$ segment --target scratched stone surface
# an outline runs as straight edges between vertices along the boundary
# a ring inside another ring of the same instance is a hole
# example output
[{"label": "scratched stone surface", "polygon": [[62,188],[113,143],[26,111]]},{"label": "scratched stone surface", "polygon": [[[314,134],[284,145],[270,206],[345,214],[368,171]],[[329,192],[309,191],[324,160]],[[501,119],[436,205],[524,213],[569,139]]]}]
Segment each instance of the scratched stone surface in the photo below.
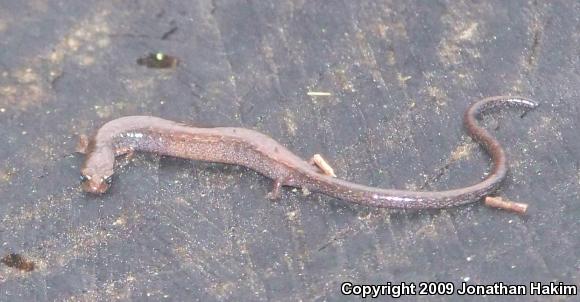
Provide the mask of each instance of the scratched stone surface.
[{"label": "scratched stone surface", "polygon": [[[15,253],[34,264],[32,272],[0,264],[0,301],[67,301],[156,300],[251,301],[344,300],[339,289],[342,282],[367,283],[441,281],[489,284],[500,281],[510,284],[557,281],[580,285],[580,146],[578,131],[580,124],[580,3],[576,1],[378,1],[373,3],[353,1],[178,1],[36,1],[0,0],[0,257]],[[539,101],[542,106],[522,117],[519,109],[487,114],[483,122],[504,145],[509,156],[511,172],[499,195],[531,206],[525,217],[485,207],[481,202],[446,210],[408,211],[369,208],[287,188],[277,203],[265,199],[272,181],[242,167],[139,154],[117,172],[110,193],[96,197],[80,192],[78,177],[83,157],[73,152],[79,134],[90,133],[108,120],[127,115],[148,114],[202,126],[239,126],[254,129],[272,136],[304,158],[320,152],[342,178],[379,187],[424,190],[456,188],[479,181],[489,169],[489,156],[463,132],[461,117],[469,103],[482,97],[503,94],[524,95]],[[176,68],[154,69],[137,64],[137,60],[157,51],[180,59]],[[421,301],[460,301],[465,297],[424,296],[407,299]],[[574,297],[547,297],[547,301],[574,301]],[[329,93],[315,97],[308,92]]]}]

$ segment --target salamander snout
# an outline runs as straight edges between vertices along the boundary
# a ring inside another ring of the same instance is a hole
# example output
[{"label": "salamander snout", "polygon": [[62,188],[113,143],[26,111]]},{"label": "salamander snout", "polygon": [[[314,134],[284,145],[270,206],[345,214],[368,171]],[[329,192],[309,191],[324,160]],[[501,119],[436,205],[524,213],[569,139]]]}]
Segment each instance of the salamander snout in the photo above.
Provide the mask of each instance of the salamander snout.
[{"label": "salamander snout", "polygon": [[102,194],[106,192],[110,186],[112,179],[112,175],[108,176],[93,175],[89,175],[81,174],[81,180],[82,184],[81,184],[83,191],[96,194]]}]

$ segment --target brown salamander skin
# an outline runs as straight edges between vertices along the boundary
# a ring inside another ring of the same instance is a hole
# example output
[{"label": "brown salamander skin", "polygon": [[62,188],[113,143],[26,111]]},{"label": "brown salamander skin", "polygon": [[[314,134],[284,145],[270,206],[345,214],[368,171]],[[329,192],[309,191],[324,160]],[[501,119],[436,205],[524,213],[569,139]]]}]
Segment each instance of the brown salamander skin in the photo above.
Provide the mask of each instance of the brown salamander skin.
[{"label": "brown salamander skin", "polygon": [[114,170],[115,157],[135,151],[142,151],[189,159],[246,166],[274,180],[274,189],[269,197],[278,198],[280,186],[299,187],[331,196],[349,202],[378,207],[417,209],[438,208],[450,207],[476,201],[496,190],[506,176],[507,170],[506,155],[499,142],[490,135],[488,131],[480,127],[476,120],[480,113],[491,109],[512,106],[518,106],[530,109],[538,106],[536,102],[520,97],[499,96],[484,99],[473,103],[466,111],[464,117],[465,128],[470,136],[484,147],[493,160],[493,167],[488,176],[480,182],[466,187],[444,191],[411,191],[384,189],[366,186],[331,177],[321,173],[319,169],[302,159],[268,136],[255,131],[243,128],[222,127],[218,128],[197,128],[152,116],[129,116],[113,120],[102,126],[88,142],[85,150],[86,158],[81,171],[82,186],[84,191],[99,194],[104,193],[109,187]]}]

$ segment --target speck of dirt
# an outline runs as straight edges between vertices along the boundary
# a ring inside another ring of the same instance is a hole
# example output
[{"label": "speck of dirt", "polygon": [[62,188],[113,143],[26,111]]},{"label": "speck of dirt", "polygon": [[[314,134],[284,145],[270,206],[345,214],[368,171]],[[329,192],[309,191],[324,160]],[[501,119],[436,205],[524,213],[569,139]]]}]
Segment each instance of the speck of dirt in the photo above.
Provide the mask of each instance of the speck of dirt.
[{"label": "speck of dirt", "polygon": [[20,254],[12,253],[3,257],[0,261],[2,263],[10,267],[19,269],[19,270],[27,272],[34,270],[35,266],[34,262],[28,260]]},{"label": "speck of dirt", "polygon": [[173,68],[177,66],[179,60],[177,58],[167,55],[163,53],[152,53],[147,56],[137,59],[137,64],[140,65],[145,66],[149,68],[164,69],[169,68]]}]

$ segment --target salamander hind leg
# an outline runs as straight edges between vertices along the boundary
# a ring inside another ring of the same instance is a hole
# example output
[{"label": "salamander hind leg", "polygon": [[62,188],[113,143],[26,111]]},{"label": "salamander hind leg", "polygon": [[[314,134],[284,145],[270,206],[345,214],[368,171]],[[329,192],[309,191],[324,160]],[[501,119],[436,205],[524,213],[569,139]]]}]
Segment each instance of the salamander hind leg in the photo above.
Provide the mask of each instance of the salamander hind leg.
[{"label": "salamander hind leg", "polygon": [[272,200],[272,201],[277,200],[280,198],[281,192],[281,188],[283,183],[283,179],[275,179],[273,185],[272,192],[271,190],[268,194],[267,192],[266,198]]}]

